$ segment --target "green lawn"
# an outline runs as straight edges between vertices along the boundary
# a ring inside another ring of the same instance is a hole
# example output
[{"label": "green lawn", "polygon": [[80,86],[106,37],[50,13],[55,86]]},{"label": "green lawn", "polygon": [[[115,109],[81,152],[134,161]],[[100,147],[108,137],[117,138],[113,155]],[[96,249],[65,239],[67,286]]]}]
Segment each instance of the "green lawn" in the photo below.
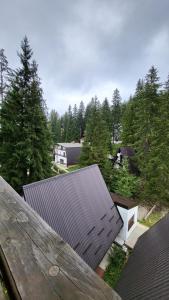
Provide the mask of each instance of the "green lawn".
[{"label": "green lawn", "polygon": [[145,221],[144,219],[141,221],[139,222],[142,224],[149,227],[153,226],[156,222],[157,222],[163,217],[160,211],[155,211],[157,212],[152,212],[152,213]]},{"label": "green lawn", "polygon": [[71,172],[77,170],[81,168],[79,164],[75,164],[77,165],[73,165],[68,167],[68,171]]}]

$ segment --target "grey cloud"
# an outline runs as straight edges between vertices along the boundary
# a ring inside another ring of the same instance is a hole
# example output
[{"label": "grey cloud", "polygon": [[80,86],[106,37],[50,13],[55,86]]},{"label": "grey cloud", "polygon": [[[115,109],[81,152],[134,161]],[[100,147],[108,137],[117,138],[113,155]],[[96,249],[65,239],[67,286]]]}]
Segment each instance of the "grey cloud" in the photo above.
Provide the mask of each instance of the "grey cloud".
[{"label": "grey cloud", "polygon": [[[169,4],[168,0],[142,0],[138,1],[134,0],[79,0],[65,1],[51,0],[47,1],[43,0],[12,0],[14,1],[5,0],[1,6],[2,12],[0,22],[0,47],[5,48],[9,61],[12,66],[16,66],[18,62],[16,55],[20,42],[25,34],[29,37],[39,68],[47,104],[51,108],[55,108],[63,112],[67,107],[69,94],[72,102],[73,96],[79,103],[82,99],[87,101],[86,97],[92,96],[90,91],[99,91],[101,86],[105,87],[107,82],[111,90],[111,81],[113,90],[115,84],[122,87],[122,91],[126,91],[122,95],[124,99],[134,90],[136,81],[139,77],[143,77],[151,65],[154,64],[159,68],[161,79],[165,81],[168,71],[169,51],[165,50],[169,45]],[[110,90],[105,90],[105,96],[110,95]]]}]

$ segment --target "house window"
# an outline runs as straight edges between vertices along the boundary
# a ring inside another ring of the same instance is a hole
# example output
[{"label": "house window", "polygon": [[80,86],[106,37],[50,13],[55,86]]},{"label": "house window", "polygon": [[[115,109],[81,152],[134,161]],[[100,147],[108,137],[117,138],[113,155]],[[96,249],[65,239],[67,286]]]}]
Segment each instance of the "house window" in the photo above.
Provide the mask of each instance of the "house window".
[{"label": "house window", "polygon": [[60,159],[60,164],[64,164],[64,160],[62,159]]},{"label": "house window", "polygon": [[64,151],[63,154],[64,158],[66,156]]},{"label": "house window", "polygon": [[133,225],[134,223],[134,215],[133,215],[128,222],[128,232]]}]

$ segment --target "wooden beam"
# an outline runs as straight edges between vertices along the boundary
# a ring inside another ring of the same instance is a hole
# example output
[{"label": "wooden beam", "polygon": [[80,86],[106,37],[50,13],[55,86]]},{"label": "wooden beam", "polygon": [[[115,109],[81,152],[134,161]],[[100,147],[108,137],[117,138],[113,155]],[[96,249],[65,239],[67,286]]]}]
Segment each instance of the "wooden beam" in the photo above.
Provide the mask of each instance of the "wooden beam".
[{"label": "wooden beam", "polygon": [[42,300],[51,300],[56,299],[61,300],[79,300],[86,299],[90,300],[94,299],[101,300],[120,300],[118,294],[105,284],[103,280],[99,278],[97,274],[77,255],[69,245],[62,240],[60,236],[55,233],[40,217],[1,177],[0,179],[0,236],[1,256],[16,299],[29,300],[41,299]]}]

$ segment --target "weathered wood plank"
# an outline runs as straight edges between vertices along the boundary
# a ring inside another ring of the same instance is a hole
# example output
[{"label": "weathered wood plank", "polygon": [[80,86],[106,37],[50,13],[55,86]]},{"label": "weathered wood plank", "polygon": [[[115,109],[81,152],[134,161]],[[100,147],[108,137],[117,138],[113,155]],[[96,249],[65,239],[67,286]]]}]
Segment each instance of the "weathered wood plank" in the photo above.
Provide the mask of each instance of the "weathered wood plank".
[{"label": "weathered wood plank", "polygon": [[16,288],[15,295],[16,299],[30,300],[39,299],[43,300],[64,299],[68,300],[85,299],[114,299],[119,300],[120,298],[115,291],[108,287],[72,249],[69,245],[64,242],[24,201],[1,177],[0,180],[0,244],[3,252],[4,262],[12,275],[11,280]]}]

